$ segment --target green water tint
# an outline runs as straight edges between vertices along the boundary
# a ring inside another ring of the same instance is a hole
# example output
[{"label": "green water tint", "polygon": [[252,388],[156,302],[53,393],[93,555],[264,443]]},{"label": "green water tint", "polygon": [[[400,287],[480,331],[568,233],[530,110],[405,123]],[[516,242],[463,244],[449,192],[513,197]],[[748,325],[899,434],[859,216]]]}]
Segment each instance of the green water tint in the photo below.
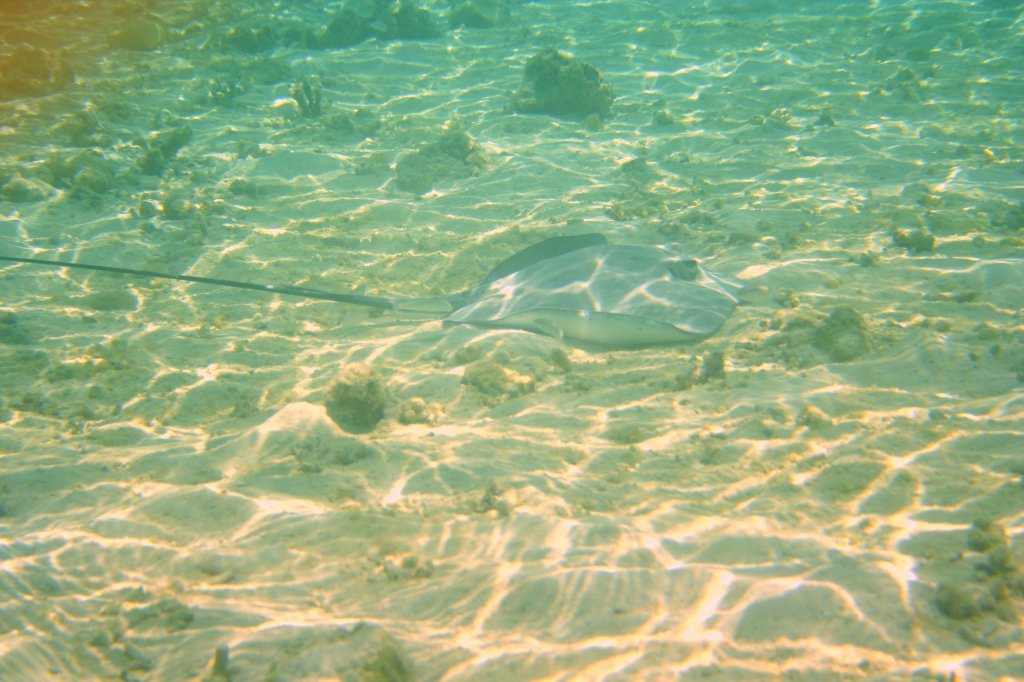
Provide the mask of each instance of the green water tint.
[{"label": "green water tint", "polygon": [[[0,253],[292,284],[310,291],[413,295],[440,302],[425,315],[196,283],[171,286],[109,274],[3,262],[0,289],[0,593],[5,594],[0,679],[420,680],[661,679],[985,680],[1022,678],[1024,365],[1021,173],[1024,98],[1019,3],[705,1],[336,3],[162,0],[139,4],[82,0],[70,3],[0,3]],[[683,244],[674,277],[697,277],[687,259],[752,285],[721,328],[697,343],[600,354],[537,334],[439,321],[503,259],[551,236],[588,232],[622,245]]]},{"label": "green water tint", "polygon": [[523,250],[498,264],[477,287],[451,296],[416,299],[334,293],[298,287],[260,284],[186,275],[176,275],[102,265],[0,256],[0,260],[30,264],[69,267],[144,277],[168,279],[332,301],[400,311],[444,315],[444,321],[501,329],[521,329],[590,347],[612,349],[637,348],[684,343],[706,337],[718,329],[735,307],[740,285],[703,270],[695,261],[658,246],[608,245],[602,235],[550,238]]}]

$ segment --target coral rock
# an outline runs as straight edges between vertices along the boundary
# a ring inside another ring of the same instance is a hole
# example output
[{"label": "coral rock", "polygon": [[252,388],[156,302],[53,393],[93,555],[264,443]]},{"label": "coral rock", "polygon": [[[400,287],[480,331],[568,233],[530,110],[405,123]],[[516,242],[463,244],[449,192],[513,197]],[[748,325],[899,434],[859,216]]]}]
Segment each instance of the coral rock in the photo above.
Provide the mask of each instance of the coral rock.
[{"label": "coral rock", "polygon": [[614,97],[612,87],[605,82],[602,74],[591,64],[576,59],[554,49],[549,49],[532,56],[526,64],[523,84],[513,96],[512,109],[517,112],[544,113],[559,117],[583,120],[592,115],[602,119],[608,116]]},{"label": "coral rock", "polygon": [[383,417],[388,395],[383,382],[374,369],[364,363],[356,363],[346,367],[339,378],[331,387],[325,405],[328,415],[340,428],[351,433],[366,433],[375,429]]}]

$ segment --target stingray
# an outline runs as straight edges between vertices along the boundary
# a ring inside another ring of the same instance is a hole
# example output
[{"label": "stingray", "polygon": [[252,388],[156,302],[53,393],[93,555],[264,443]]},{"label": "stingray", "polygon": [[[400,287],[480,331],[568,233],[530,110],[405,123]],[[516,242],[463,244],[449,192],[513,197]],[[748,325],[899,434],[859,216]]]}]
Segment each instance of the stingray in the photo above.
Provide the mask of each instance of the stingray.
[{"label": "stingray", "polygon": [[463,324],[486,328],[523,330],[553,337],[571,345],[599,350],[630,349],[687,343],[702,339],[716,332],[736,307],[742,284],[703,269],[696,260],[670,245],[660,246],[609,244],[601,234],[548,238],[517,253],[495,266],[478,286],[448,296],[409,298],[331,292],[299,287],[262,284],[83,263],[0,256],[0,261],[75,268],[231,287],[436,316],[448,324]]}]

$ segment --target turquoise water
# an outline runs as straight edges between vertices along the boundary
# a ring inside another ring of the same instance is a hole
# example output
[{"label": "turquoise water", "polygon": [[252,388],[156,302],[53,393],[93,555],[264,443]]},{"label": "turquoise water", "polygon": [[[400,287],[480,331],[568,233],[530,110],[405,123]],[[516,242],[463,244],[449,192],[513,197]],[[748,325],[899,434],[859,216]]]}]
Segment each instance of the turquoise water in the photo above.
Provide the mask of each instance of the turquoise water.
[{"label": "turquoise water", "polygon": [[[596,352],[533,333],[443,325],[428,317],[197,284],[9,263],[0,264],[0,679],[277,680],[987,680],[1024,678],[1024,164],[1024,5],[1008,2],[477,2],[461,9],[496,25],[451,27],[448,1],[399,8],[396,4],[205,1],[0,3],[0,254],[377,295],[436,296],[468,289],[504,258],[547,237],[601,232],[612,244],[676,244],[708,269],[746,283],[743,302],[712,337],[692,345]],[[552,47],[594,67],[615,98],[587,111],[537,112],[523,86],[528,61]]]}]

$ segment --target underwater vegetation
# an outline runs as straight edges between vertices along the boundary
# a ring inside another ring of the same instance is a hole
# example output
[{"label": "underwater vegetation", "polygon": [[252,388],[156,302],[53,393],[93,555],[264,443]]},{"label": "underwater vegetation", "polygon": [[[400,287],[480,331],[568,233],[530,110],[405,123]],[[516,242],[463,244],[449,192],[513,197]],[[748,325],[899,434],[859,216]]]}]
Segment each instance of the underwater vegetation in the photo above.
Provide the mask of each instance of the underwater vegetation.
[{"label": "underwater vegetation", "polygon": [[316,117],[323,113],[323,89],[318,80],[310,77],[304,77],[301,81],[293,85],[290,92],[292,96],[298,104],[303,116],[309,118]]}]

